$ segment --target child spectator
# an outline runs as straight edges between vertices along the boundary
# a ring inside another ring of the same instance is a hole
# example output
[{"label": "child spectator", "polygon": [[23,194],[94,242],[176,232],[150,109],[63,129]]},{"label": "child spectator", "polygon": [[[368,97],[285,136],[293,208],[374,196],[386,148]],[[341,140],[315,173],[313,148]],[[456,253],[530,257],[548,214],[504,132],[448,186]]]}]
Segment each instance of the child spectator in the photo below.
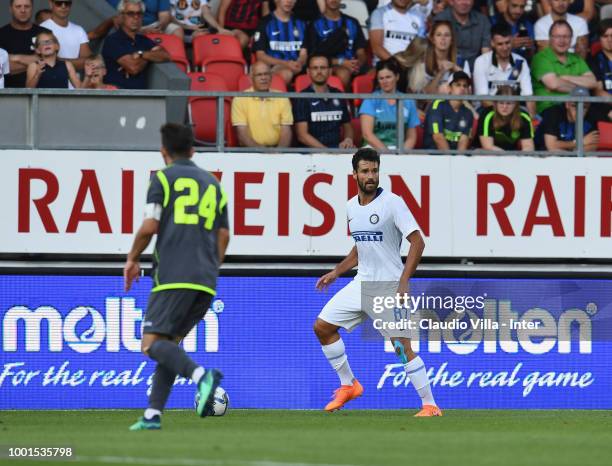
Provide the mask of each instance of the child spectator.
[{"label": "child spectator", "polygon": [[27,69],[26,87],[31,88],[69,88],[69,82],[75,88],[81,87],[81,83],[75,68],[71,62],[60,60],[58,55],[60,48],[59,42],[52,32],[42,32],[37,35],[35,44],[36,48],[36,52],[39,58],[37,62],[30,64]]}]

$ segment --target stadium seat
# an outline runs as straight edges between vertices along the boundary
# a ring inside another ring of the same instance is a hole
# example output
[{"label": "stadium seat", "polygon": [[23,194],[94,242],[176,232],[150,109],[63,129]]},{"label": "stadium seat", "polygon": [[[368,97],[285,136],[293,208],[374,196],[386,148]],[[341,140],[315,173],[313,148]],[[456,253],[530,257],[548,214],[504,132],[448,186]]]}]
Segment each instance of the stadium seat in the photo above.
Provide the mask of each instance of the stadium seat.
[{"label": "stadium seat", "polygon": [[354,135],[353,140],[356,146],[360,147],[362,143],[362,134],[360,120],[359,118],[352,118],[351,120],[351,124],[353,131]]},{"label": "stadium seat", "polygon": [[612,151],[612,123],[610,122],[598,121],[597,125],[599,133],[599,138],[598,151]]},{"label": "stadium seat", "polygon": [[[194,129],[194,134],[197,141],[205,144],[212,145],[216,142],[216,122],[217,102],[215,98],[199,97],[189,97],[189,119]],[[187,74],[191,80],[191,90],[196,91],[228,91],[228,87],[223,77],[210,73],[195,72]],[[236,138],[231,125],[231,99],[226,98],[224,102],[224,127],[227,146],[236,146]]]},{"label": "stadium seat", "polygon": [[[283,92],[287,92],[287,88],[285,83],[283,79],[278,75],[272,75],[271,89],[277,90]],[[238,84],[238,91],[243,91],[253,86],[249,75],[244,75],[240,77]]]},{"label": "stadium seat", "polygon": [[195,38],[192,43],[193,49],[193,57],[194,65],[199,68],[202,72],[213,73],[223,77],[228,85],[228,90],[233,91],[238,90],[238,84],[240,79],[247,71],[247,65],[239,41],[234,37],[229,35],[211,34],[206,34]]},{"label": "stadium seat", "polygon": [[202,67],[209,61],[233,61],[240,62],[246,65],[242,49],[238,40],[234,36],[217,34],[206,34],[194,38],[192,43],[193,51],[193,62],[196,67]]},{"label": "stadium seat", "polygon": [[[374,72],[370,72],[364,75],[360,75],[355,77],[352,82],[352,93],[372,93],[374,89]],[[362,99],[355,99],[354,104],[356,110],[358,109],[361,103]]]},{"label": "stadium seat", "polygon": [[424,127],[422,122],[416,127],[417,133],[417,139],[415,145],[415,149],[422,149],[424,145]]},{"label": "stadium seat", "polygon": [[[295,79],[294,86],[296,92],[300,92],[304,89],[311,85],[310,77],[306,74],[301,74],[303,75],[298,75]],[[328,83],[329,87],[333,87],[340,91],[344,92],[342,82],[337,76],[329,76]]]},{"label": "stadium seat", "polygon": [[363,31],[365,38],[368,39],[369,13],[366,4],[363,0],[342,0],[341,7],[342,13],[351,16],[356,19],[357,19]]},{"label": "stadium seat", "polygon": [[172,60],[183,72],[188,73],[190,70],[190,64],[186,54],[184,43],[179,37],[171,34],[149,33],[145,35],[157,44],[163,47],[170,55]]},{"label": "stadium seat", "polygon": [[598,41],[593,43],[592,42],[590,50],[591,56],[595,56],[598,52],[602,50],[602,45],[600,41]]}]

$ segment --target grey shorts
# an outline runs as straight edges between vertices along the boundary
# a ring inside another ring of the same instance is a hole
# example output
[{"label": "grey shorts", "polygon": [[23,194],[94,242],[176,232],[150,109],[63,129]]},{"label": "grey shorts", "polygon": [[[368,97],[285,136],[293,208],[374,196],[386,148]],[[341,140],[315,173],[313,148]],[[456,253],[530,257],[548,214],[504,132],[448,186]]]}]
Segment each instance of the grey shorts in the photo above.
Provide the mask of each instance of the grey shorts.
[{"label": "grey shorts", "polygon": [[151,293],[142,326],[142,333],[150,333],[166,335],[176,338],[186,336],[189,332],[205,315],[210,306],[213,296],[207,292],[185,289],[174,289]]}]

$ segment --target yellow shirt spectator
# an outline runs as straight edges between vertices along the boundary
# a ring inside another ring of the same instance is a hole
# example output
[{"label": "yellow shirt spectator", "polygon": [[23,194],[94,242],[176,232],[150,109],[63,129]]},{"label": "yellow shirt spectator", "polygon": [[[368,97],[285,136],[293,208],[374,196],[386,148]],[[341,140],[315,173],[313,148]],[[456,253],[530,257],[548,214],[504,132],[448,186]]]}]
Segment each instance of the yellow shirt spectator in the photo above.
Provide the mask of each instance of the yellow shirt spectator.
[{"label": "yellow shirt spectator", "polygon": [[[272,147],[279,144],[281,136],[281,126],[290,126],[294,123],[289,99],[283,98],[235,97],[232,103],[231,117],[233,126],[246,126],[252,139],[259,145]],[[245,92],[252,92],[255,90],[251,87]],[[273,90],[269,92],[277,92]]]}]

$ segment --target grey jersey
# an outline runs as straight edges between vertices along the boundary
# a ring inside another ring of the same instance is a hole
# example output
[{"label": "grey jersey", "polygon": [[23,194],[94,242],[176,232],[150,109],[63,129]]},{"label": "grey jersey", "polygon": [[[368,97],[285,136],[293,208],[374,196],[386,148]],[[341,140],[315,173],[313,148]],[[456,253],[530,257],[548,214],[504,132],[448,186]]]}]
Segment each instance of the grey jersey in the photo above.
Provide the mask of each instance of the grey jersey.
[{"label": "grey jersey", "polygon": [[171,289],[190,289],[204,291],[214,295],[219,266],[217,243],[217,232],[219,228],[229,228],[226,195],[216,178],[208,172],[196,166],[190,159],[180,159],[164,169],[159,171],[152,177],[147,196],[147,204],[157,204],[162,206],[159,228],[153,258],[154,262],[153,277],[154,283],[153,292]]}]

